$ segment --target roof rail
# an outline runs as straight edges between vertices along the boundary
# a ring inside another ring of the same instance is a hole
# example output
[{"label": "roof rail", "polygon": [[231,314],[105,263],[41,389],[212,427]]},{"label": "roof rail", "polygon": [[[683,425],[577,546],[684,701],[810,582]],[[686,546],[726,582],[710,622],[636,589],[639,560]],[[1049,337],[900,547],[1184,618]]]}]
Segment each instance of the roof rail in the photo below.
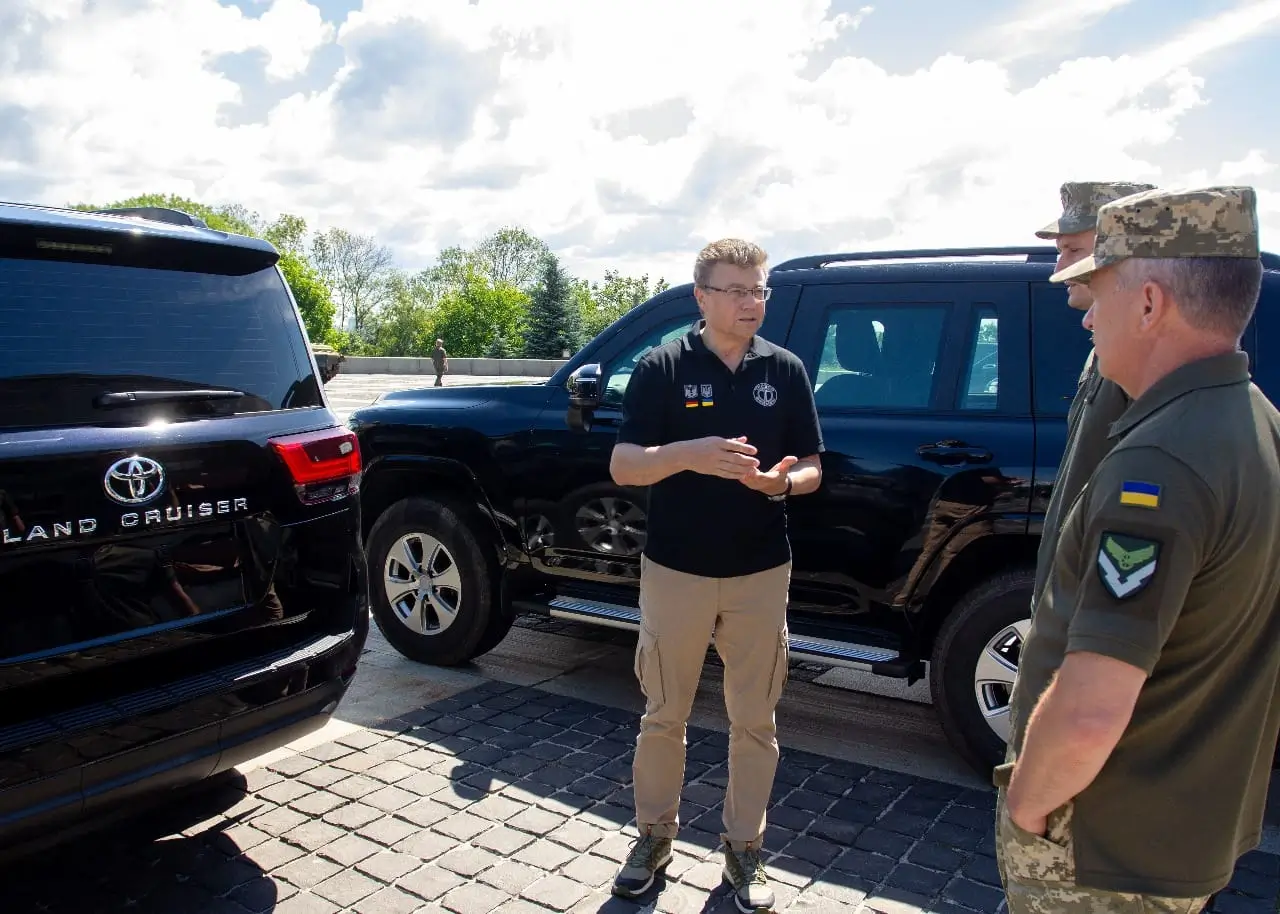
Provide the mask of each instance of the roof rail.
[{"label": "roof rail", "polygon": [[92,211],[96,214],[137,217],[170,224],[202,228],[208,228],[207,223],[198,217],[177,209],[162,207],[147,207],[130,207],[110,208]]},{"label": "roof rail", "polygon": [[991,247],[870,251],[813,255],[793,258],[774,266],[770,272],[820,268],[845,262],[908,259],[939,259],[951,257],[1012,256],[1025,255],[1029,262],[1055,262],[1058,256],[1056,248],[1048,246],[1027,246],[1023,247]]}]

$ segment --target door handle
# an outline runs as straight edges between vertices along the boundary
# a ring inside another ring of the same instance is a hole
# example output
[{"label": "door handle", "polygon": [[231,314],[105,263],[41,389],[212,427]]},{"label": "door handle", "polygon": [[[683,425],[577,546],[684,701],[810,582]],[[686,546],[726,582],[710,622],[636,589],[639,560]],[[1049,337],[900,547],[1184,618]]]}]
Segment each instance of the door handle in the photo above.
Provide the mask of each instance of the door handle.
[{"label": "door handle", "polygon": [[917,454],[924,459],[944,465],[974,464],[991,463],[993,456],[990,451],[982,448],[956,444],[940,444],[924,445],[917,448]]}]

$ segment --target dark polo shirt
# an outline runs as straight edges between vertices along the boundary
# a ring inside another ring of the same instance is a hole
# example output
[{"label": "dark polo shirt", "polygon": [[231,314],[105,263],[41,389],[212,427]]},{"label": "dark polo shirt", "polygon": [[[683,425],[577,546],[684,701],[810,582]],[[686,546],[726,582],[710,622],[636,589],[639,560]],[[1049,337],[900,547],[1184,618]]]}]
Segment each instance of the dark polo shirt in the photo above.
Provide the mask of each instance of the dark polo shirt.
[{"label": "dark polo shirt", "polygon": [[1121,388],[1098,372],[1094,350],[1089,351],[1068,416],[1068,433],[1059,470],[1046,511],[1037,562],[1032,604],[1033,613],[1045,584],[1059,540],[1063,518],[1115,441],[1110,436],[1110,428],[1128,408],[1130,401]]},{"label": "dark polo shirt", "polygon": [[1191,898],[1219,891],[1229,882],[1238,856],[1259,844],[1280,711],[1280,414],[1249,379],[1247,355],[1234,353],[1197,361],[1175,370],[1138,398],[1111,428],[1112,447],[1067,513],[1046,586],[1025,643],[1012,699],[1011,746],[1021,752],[1029,717],[1068,653],[1081,650],[1116,658],[1148,674],[1130,722],[1099,776],[1073,800],[1072,841],[1078,884],[1102,890]]},{"label": "dark polo shirt", "polygon": [[[824,450],[811,384],[801,361],[790,352],[756,336],[736,372],[732,372],[701,340],[701,323],[686,336],[650,350],[639,360],[626,390],[618,442],[650,447],[709,436],[732,438],[744,436],[756,449],[761,471],[766,471],[784,456],[806,457]],[[654,562],[679,571],[709,577],[734,577],[774,568],[791,560],[785,502],[775,502],[740,482],[684,470],[650,486],[645,555]]]}]

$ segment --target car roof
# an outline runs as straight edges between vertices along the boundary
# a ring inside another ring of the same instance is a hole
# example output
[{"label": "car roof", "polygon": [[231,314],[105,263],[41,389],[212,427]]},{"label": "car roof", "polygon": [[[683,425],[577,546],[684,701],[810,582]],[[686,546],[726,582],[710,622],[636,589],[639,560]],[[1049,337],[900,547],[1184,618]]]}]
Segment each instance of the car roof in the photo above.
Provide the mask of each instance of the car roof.
[{"label": "car roof", "polygon": [[84,211],[58,207],[0,201],[0,226],[17,226],[29,228],[161,238],[177,241],[185,240],[198,243],[222,245],[277,255],[276,249],[268,241],[209,228],[200,218],[178,210],[155,207],[142,207],[108,210]]}]

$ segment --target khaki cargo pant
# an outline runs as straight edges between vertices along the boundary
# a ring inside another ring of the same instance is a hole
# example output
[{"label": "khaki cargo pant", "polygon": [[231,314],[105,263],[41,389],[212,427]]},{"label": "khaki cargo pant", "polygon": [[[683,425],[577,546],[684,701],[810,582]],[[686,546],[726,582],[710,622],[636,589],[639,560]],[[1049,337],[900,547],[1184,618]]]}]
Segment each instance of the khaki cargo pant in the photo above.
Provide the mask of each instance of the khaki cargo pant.
[{"label": "khaki cargo pant", "polygon": [[766,812],[779,758],[774,712],[788,675],[786,611],[791,567],[789,563],[755,574],[729,578],[710,578],[679,572],[642,557],[640,592],[641,630],[635,657],[635,673],[646,700],[634,760],[634,793],[639,831],[674,838],[679,828],[678,812],[685,772],[686,727],[713,631],[716,650],[724,664],[725,704],[730,723],[728,757],[729,779],[723,812],[724,840],[735,848],[759,843],[765,830]]},{"label": "khaki cargo pant", "polygon": [[1070,803],[1050,815],[1045,836],[1037,836],[1020,828],[1010,820],[1005,802],[1006,789],[1011,771],[1011,762],[996,768],[994,779],[998,787],[996,845],[998,869],[1005,888],[1010,914],[1144,914],[1198,914],[1205,906],[1210,897],[1178,898],[1115,892],[1078,886],[1076,882],[1071,823],[1074,806]]}]

